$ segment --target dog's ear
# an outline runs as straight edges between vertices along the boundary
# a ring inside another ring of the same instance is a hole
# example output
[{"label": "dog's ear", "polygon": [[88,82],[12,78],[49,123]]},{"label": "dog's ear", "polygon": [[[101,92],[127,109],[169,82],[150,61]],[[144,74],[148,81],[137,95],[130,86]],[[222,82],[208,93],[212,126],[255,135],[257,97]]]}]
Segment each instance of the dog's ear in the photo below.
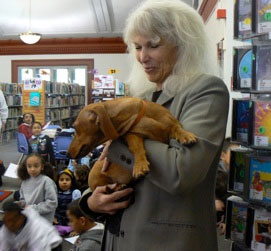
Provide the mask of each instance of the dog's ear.
[{"label": "dog's ear", "polygon": [[96,112],[96,118],[95,123],[99,125],[103,133],[108,139],[112,139],[113,140],[119,137],[119,135],[112,123],[110,118],[103,104],[102,103],[92,108],[92,110],[95,114]]},{"label": "dog's ear", "polygon": [[85,115],[85,119],[90,122],[93,123],[98,124],[99,119],[96,113],[91,110],[87,110],[84,115]]}]

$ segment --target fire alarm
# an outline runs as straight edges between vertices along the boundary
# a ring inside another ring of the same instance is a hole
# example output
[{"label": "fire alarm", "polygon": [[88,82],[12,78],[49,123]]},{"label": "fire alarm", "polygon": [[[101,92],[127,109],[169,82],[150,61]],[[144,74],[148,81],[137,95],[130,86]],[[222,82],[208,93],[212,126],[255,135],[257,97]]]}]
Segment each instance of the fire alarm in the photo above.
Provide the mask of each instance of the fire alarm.
[{"label": "fire alarm", "polygon": [[218,9],[217,12],[217,19],[226,19],[226,9]]}]

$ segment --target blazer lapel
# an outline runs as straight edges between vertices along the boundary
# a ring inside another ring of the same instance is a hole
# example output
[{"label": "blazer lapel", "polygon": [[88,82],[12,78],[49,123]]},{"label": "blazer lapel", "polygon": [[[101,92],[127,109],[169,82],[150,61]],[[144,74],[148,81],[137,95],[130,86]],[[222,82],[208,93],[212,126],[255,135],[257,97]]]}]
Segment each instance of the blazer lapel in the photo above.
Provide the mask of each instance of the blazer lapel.
[{"label": "blazer lapel", "polygon": [[[158,99],[157,99],[156,103],[161,104],[159,105],[164,105],[166,103],[170,101],[174,98],[174,95],[169,95],[163,92],[162,92]],[[145,99],[151,101],[152,99],[153,91],[149,91],[145,93],[144,98]]]},{"label": "blazer lapel", "polygon": [[162,92],[158,99],[156,103],[157,103],[161,105],[163,105],[170,101],[174,98],[174,95],[169,95],[163,92]]}]

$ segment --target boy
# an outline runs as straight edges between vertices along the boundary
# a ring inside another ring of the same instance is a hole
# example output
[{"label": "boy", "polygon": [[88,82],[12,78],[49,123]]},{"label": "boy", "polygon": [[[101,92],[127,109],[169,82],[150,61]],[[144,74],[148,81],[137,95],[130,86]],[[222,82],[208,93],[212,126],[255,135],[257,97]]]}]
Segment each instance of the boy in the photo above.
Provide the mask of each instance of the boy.
[{"label": "boy", "polygon": [[72,250],[75,251],[89,250],[90,251],[97,251],[101,250],[101,244],[103,232],[103,225],[99,223],[97,223],[93,221],[82,213],[79,207],[79,199],[72,201],[68,206],[67,215],[69,219],[70,226],[72,227],[74,231],[78,233],[79,235],[78,239],[76,241]]},{"label": "boy", "polygon": [[57,250],[61,250],[59,245],[62,243],[62,239],[53,225],[52,225],[38,214],[36,211],[29,207],[24,210],[16,203],[8,201],[4,203],[3,208],[4,213],[3,220],[4,225],[0,228],[0,251],[10,251],[17,250],[24,251],[39,250],[46,251]]}]

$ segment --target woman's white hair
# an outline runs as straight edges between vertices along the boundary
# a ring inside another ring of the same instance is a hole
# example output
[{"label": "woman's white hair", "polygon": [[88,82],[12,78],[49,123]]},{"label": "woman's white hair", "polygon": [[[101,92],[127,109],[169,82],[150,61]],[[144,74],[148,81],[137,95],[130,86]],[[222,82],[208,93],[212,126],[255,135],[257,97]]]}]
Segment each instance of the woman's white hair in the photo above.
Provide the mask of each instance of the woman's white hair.
[{"label": "woman's white hair", "polygon": [[210,68],[214,67],[209,60],[209,44],[202,19],[196,11],[191,7],[179,0],[146,0],[128,17],[124,31],[124,40],[128,47],[133,63],[133,67],[128,82],[131,95],[139,95],[152,87],[154,90],[156,85],[148,81],[142,66],[136,61],[135,54],[135,47],[132,40],[138,35],[157,40],[162,39],[177,47],[177,61],[174,67],[171,75],[167,78],[163,84],[164,91],[174,94],[189,83],[193,79],[203,73],[210,73]]}]

